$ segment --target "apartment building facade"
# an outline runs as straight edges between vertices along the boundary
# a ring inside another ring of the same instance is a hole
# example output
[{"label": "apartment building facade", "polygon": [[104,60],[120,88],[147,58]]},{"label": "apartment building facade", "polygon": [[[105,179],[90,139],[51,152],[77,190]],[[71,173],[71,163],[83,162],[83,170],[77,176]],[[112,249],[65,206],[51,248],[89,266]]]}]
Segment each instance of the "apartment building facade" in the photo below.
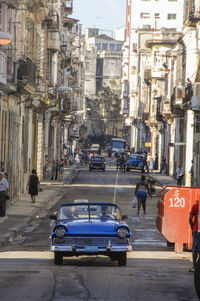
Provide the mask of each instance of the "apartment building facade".
[{"label": "apartment building facade", "polygon": [[[166,159],[168,164],[170,174],[174,174],[176,167],[174,156],[180,156],[179,162],[184,163],[185,157],[184,141],[179,141],[179,145],[173,141],[176,137],[185,134],[176,129],[179,123],[182,130],[181,122],[182,118],[181,115],[178,122],[171,110],[171,97],[174,87],[185,82],[183,75],[184,70],[183,61],[177,62],[183,57],[179,55],[176,60],[175,57],[183,47],[181,43],[182,30],[188,1],[173,1],[137,0],[127,0],[127,35],[123,50],[122,106],[122,110],[126,115],[126,122],[130,136],[130,144],[136,151],[147,150],[155,160],[156,153],[159,158],[159,167],[161,164],[161,159],[163,155]],[[181,72],[177,73],[176,66],[179,66],[181,62]]]},{"label": "apartment building facade", "polygon": [[[0,0],[0,31],[10,35],[10,43],[3,45],[0,41],[0,92],[1,96],[0,107],[0,149],[1,169],[7,174],[10,187],[10,202],[17,200],[20,194],[24,192],[31,169],[36,168],[41,181],[44,174],[44,158],[47,154],[50,160],[63,158],[64,153],[64,144],[68,144],[70,136],[70,129],[76,126],[81,127],[81,119],[75,117],[75,113],[82,107],[84,101],[80,84],[80,76],[75,76],[81,72],[82,65],[73,53],[73,37],[80,34],[76,26],[79,21],[69,17],[73,10],[73,0],[54,0],[8,1]],[[70,114],[70,118],[65,117]],[[50,171],[48,176],[52,175]]]}]

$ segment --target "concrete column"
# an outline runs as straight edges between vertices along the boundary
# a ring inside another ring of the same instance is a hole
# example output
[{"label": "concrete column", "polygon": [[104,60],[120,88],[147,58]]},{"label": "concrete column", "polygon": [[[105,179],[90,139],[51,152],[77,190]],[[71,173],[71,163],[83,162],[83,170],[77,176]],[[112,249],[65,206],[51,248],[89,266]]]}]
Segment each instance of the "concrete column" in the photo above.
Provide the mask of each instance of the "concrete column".
[{"label": "concrete column", "polygon": [[170,135],[169,139],[170,138],[169,142],[171,143],[171,147],[169,147],[169,175],[172,176],[174,175],[174,160],[175,150],[173,144],[174,146],[175,138],[175,121],[173,120],[170,124]]},{"label": "concrete column", "polygon": [[192,164],[193,156],[193,145],[194,127],[194,113],[192,110],[188,110],[186,114],[187,114],[186,117],[187,118],[186,122],[186,147],[185,166],[185,185],[187,186],[191,186],[191,176],[190,172]]},{"label": "concrete column", "polygon": [[38,123],[38,127],[37,146],[37,173],[40,180],[43,179],[43,173],[44,157],[43,144],[44,140],[43,125],[43,118],[42,113],[39,117]]},{"label": "concrete column", "polygon": [[132,124],[131,128],[131,132],[130,143],[130,147],[131,149],[134,148],[136,149],[135,140],[136,140],[135,137],[136,133],[135,132],[135,128]]}]

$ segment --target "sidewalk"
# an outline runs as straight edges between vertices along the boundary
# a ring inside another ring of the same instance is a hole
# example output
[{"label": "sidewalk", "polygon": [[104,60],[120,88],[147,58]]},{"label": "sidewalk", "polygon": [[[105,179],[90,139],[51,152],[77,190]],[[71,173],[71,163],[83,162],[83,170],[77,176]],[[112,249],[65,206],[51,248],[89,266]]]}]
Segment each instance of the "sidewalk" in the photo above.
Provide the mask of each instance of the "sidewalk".
[{"label": "sidewalk", "polygon": [[39,191],[39,194],[36,198],[36,202],[31,204],[31,198],[28,192],[20,196],[19,200],[8,207],[6,212],[6,216],[0,218],[0,245],[6,244],[6,242],[11,241],[18,236],[27,225],[35,218],[44,216],[46,214],[43,210],[45,207],[45,211],[49,209],[57,202],[58,202],[61,196],[59,193],[62,187],[62,183],[70,184],[77,175],[78,171],[73,166],[65,168],[63,176],[63,182],[46,180],[46,178],[40,185],[41,191]]}]

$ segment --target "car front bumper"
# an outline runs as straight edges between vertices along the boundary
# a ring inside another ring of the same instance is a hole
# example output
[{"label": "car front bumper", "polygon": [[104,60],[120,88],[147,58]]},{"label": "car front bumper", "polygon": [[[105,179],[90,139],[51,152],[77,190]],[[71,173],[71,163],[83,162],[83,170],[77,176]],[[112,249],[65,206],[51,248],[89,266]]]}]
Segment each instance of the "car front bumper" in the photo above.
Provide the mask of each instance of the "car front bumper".
[{"label": "car front bumper", "polygon": [[56,237],[52,240],[50,249],[54,252],[67,252],[75,254],[77,254],[82,253],[80,254],[94,253],[98,254],[113,252],[123,252],[132,251],[132,246],[130,245],[129,238],[121,239],[117,237],[109,237],[111,238],[105,237],[66,237],[60,240]]},{"label": "car front bumper", "polygon": [[85,247],[67,246],[61,245],[51,245],[50,250],[53,252],[67,252],[71,253],[75,255],[79,253],[83,254],[87,254],[92,253],[99,254],[104,253],[102,254],[113,252],[127,252],[132,251],[132,246],[130,245],[115,246],[99,247],[95,247],[95,250],[91,248],[92,249],[87,248],[87,246]]}]

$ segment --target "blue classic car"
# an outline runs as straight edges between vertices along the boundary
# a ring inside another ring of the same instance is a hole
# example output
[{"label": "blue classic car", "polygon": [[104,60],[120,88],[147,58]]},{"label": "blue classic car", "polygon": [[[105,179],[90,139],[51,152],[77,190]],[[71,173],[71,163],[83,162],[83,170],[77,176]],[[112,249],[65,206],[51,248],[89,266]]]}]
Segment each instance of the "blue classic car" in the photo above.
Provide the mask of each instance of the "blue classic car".
[{"label": "blue classic car", "polygon": [[109,256],[113,260],[118,261],[118,265],[122,266],[126,265],[126,252],[132,250],[129,240],[130,238],[130,231],[128,225],[124,222],[125,216],[121,217],[119,209],[117,205],[110,203],[92,203],[84,202],[77,203],[61,204],[56,215],[52,215],[49,217],[53,220],[52,224],[51,243],[51,251],[54,252],[54,263],[58,265],[63,264],[63,257],[86,255],[102,255]]},{"label": "blue classic car", "polygon": [[92,171],[93,169],[97,170],[101,170],[105,171],[105,160],[104,156],[93,156],[90,161],[89,164],[89,171]]},{"label": "blue classic car", "polygon": [[140,171],[144,172],[145,164],[145,160],[143,156],[141,155],[135,154],[131,154],[129,158],[129,159],[126,164],[127,164],[127,171],[132,170],[130,169],[142,170]]}]

